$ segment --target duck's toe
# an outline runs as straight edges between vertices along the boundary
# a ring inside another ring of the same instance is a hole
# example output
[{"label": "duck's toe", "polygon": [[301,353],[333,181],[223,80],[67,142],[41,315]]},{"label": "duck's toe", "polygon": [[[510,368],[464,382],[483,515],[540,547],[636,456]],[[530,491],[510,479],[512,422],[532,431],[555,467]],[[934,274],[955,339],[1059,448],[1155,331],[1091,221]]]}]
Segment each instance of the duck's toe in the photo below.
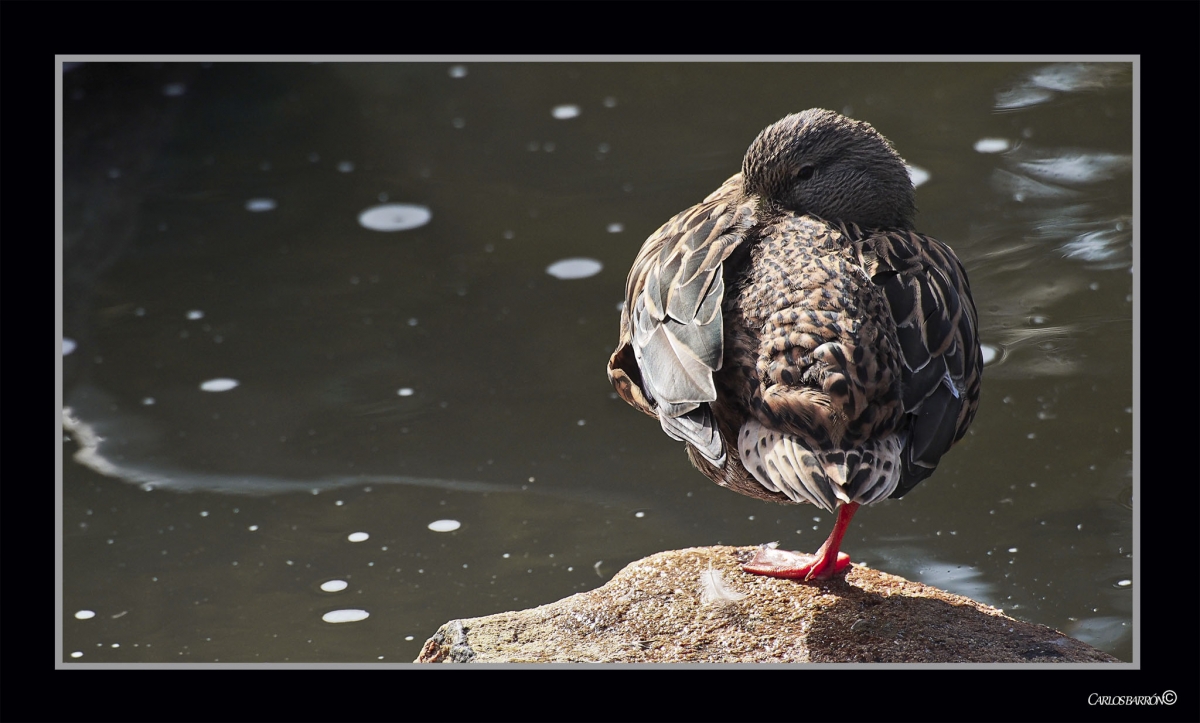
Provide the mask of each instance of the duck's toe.
[{"label": "duck's toe", "polygon": [[764,547],[759,549],[754,558],[742,566],[743,571],[753,574],[790,579],[827,579],[844,571],[850,564],[850,556],[843,552],[838,552],[835,556],[824,554],[820,551],[816,554],[810,554]]}]

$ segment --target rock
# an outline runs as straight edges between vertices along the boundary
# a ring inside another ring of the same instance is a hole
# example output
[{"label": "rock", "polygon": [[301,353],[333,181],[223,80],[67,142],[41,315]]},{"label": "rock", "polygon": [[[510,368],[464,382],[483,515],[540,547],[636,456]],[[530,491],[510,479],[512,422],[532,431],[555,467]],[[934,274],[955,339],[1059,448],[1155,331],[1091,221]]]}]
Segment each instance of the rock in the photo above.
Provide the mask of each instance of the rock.
[{"label": "rock", "polygon": [[718,546],[663,552],[629,564],[602,587],[536,608],[448,622],[428,640],[416,662],[531,663],[568,662],[887,662],[1041,663],[1121,662],[1116,658],[1054,630],[1010,618],[1000,610],[935,588],[854,564],[843,579],[807,583],[745,574],[739,567],[757,548]]}]

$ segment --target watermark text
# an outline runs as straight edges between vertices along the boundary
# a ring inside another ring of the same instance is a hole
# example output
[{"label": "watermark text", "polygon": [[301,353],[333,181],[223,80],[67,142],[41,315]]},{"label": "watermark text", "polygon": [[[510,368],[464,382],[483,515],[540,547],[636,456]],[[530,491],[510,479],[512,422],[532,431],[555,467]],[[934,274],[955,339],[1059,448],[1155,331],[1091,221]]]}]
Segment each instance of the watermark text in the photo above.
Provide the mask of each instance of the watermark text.
[{"label": "watermark text", "polygon": [[1173,705],[1177,699],[1177,694],[1172,690],[1167,690],[1160,693],[1145,695],[1103,695],[1094,692],[1088,696],[1088,705],[1140,706],[1155,705]]}]

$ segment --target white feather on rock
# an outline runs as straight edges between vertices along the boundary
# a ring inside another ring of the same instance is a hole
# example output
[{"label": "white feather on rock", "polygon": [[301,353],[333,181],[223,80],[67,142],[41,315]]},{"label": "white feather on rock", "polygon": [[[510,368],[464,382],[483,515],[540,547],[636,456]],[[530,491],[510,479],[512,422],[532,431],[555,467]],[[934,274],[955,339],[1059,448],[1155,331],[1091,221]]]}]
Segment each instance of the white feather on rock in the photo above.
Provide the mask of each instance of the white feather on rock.
[{"label": "white feather on rock", "polygon": [[739,593],[729,588],[724,581],[719,571],[714,570],[710,564],[709,568],[700,574],[701,604],[725,603],[736,602],[745,598],[745,594]]}]

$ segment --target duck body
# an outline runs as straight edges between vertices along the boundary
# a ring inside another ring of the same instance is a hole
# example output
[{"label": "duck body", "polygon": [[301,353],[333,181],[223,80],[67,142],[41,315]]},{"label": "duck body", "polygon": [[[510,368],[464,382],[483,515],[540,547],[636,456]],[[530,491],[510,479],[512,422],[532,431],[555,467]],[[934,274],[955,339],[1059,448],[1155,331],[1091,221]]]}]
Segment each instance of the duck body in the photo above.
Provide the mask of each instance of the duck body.
[{"label": "duck body", "polygon": [[748,150],[742,170],[697,205],[675,216],[648,238],[634,262],[627,281],[619,344],[609,361],[608,375],[620,397],[658,420],[665,434],[686,444],[691,462],[715,483],[761,500],[814,504],[838,515],[833,532],[815,556],[764,548],[745,571],[782,577],[826,578],[845,568],[850,558],[838,552],[847,524],[860,505],[901,496],[931,474],[946,451],[965,434],[978,406],[982,364],[977,335],[977,317],[964,268],[948,246],[912,230],[913,190],[902,159],[871,126],[818,108],[787,117],[763,131]]}]

